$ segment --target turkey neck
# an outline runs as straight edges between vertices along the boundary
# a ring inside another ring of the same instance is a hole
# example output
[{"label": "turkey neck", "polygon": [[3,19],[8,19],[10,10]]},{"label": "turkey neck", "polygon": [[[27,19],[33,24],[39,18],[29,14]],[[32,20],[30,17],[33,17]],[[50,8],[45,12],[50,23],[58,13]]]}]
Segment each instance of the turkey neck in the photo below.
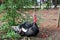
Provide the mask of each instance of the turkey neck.
[{"label": "turkey neck", "polygon": [[35,13],[33,13],[33,22],[36,23],[37,22],[37,18]]}]

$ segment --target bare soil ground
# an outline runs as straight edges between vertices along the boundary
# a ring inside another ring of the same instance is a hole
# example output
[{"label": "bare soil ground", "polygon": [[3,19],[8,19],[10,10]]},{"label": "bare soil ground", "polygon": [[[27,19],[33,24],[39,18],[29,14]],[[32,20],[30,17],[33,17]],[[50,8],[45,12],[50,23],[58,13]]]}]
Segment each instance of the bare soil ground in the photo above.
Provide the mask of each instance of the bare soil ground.
[{"label": "bare soil ground", "polygon": [[59,14],[59,10],[57,9],[51,9],[47,10],[43,10],[37,11],[38,15],[38,16],[42,17],[40,18],[45,20],[40,20],[40,26],[39,26],[42,30],[41,29],[42,33],[44,31],[46,34],[46,31],[49,36],[45,38],[39,39],[40,40],[60,40],[60,28],[58,28],[58,24]]}]

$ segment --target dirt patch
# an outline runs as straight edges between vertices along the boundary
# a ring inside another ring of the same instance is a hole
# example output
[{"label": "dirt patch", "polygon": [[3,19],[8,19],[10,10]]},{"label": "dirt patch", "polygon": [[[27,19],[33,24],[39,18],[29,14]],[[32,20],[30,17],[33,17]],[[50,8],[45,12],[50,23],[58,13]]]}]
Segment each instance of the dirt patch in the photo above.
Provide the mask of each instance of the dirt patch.
[{"label": "dirt patch", "polygon": [[56,9],[48,9],[50,10],[45,10],[37,11],[39,17],[40,15],[41,19],[45,19],[43,20],[44,21],[40,20],[40,28],[42,28],[41,32],[42,31],[45,31],[46,33],[46,30],[49,35],[50,36],[44,39],[41,40],[60,40],[60,28],[57,28],[58,24],[58,22],[59,12],[58,11],[60,10]]},{"label": "dirt patch", "polygon": [[54,9],[48,9],[50,10],[45,10],[37,11],[38,15],[42,18],[40,19],[45,19],[43,20],[44,21],[40,20],[40,27],[57,27],[58,23],[58,19],[59,15],[58,10]]}]

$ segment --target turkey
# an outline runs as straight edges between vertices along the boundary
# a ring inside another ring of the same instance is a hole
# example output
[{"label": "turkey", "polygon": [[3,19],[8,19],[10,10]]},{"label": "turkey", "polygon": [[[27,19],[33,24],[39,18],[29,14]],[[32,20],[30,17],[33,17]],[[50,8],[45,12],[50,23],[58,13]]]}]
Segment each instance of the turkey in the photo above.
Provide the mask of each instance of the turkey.
[{"label": "turkey", "polygon": [[22,36],[27,36],[28,37],[35,36],[39,33],[39,29],[36,23],[37,19],[36,21],[36,15],[34,15],[33,23],[25,22],[16,27],[12,27],[14,31]]},{"label": "turkey", "polygon": [[22,23],[22,27],[20,24],[19,29],[21,29],[20,34],[20,35],[25,36],[30,36],[28,37],[32,36],[36,36],[38,34],[39,30],[36,23],[32,23],[26,22],[23,24]]}]

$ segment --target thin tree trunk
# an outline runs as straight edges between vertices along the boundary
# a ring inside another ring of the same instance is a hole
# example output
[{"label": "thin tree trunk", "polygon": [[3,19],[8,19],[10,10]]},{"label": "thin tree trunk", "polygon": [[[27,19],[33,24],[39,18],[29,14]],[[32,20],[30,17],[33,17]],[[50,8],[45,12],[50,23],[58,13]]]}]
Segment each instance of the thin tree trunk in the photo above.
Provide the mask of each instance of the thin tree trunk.
[{"label": "thin tree trunk", "polygon": [[0,6],[2,2],[2,1],[3,0],[0,0]]},{"label": "thin tree trunk", "polygon": [[59,14],[58,25],[57,27],[59,28],[60,26],[60,14],[59,10],[60,12],[60,7],[58,12]]},{"label": "thin tree trunk", "polygon": [[55,8],[57,8],[57,0],[55,0]]},{"label": "thin tree trunk", "polygon": [[58,24],[58,29],[60,25],[60,13],[59,15]]}]

